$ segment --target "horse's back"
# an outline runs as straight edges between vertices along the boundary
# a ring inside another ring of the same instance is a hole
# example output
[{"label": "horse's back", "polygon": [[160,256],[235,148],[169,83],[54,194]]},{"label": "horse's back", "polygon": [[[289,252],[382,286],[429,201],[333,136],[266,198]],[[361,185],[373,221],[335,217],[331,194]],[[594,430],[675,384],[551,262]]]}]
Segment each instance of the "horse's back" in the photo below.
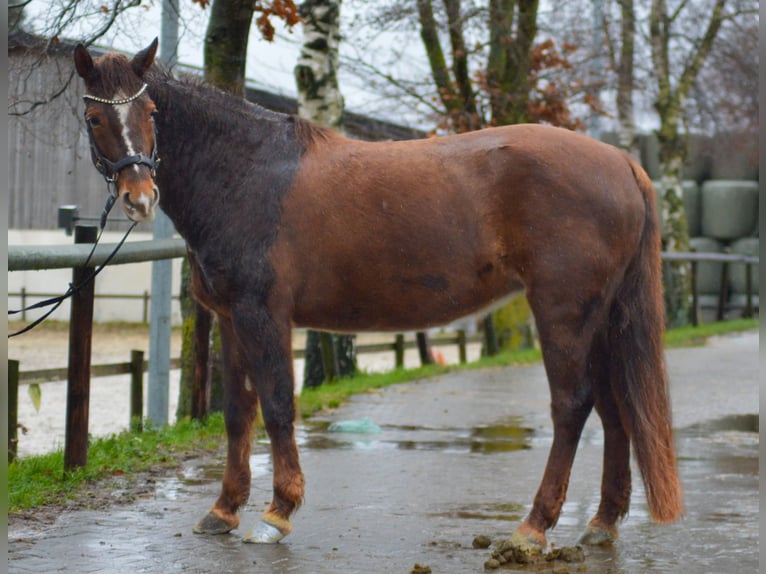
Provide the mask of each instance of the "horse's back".
[{"label": "horse's back", "polygon": [[[619,150],[566,130],[530,125],[482,130],[463,135],[402,142],[368,143],[332,137],[308,148],[296,180],[283,202],[280,236],[272,253],[279,280],[289,286],[296,323],[331,329],[397,329],[444,323],[479,309],[546,274],[547,269],[578,264],[587,271],[594,257],[626,264],[625,256],[610,247],[619,232],[636,241],[644,207],[629,165]],[[319,324],[321,317],[332,318],[333,325]]]}]

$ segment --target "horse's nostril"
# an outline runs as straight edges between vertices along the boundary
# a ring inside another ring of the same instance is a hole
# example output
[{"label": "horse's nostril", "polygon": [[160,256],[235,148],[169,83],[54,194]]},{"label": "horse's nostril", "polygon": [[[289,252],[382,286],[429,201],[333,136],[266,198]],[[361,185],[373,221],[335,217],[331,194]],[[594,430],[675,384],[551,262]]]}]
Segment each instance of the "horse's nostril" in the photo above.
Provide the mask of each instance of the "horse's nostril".
[{"label": "horse's nostril", "polygon": [[159,189],[156,187],[154,187],[153,190],[154,197],[153,201],[153,205],[157,205],[159,201],[160,195]]},{"label": "horse's nostril", "polygon": [[129,193],[122,194],[122,196],[126,209],[132,214],[139,214],[146,216],[150,213],[154,204],[152,198],[147,194],[138,194],[137,199],[136,200],[132,200]]}]

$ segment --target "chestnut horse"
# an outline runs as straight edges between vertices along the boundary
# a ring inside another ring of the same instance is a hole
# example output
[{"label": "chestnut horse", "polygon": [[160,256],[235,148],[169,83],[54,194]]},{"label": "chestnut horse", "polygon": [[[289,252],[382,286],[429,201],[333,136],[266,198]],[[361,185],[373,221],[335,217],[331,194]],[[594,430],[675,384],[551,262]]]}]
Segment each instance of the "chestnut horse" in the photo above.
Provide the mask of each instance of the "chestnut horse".
[{"label": "chestnut horse", "polygon": [[370,143],[351,140],[293,116],[272,112],[193,80],[178,80],[153,66],[157,41],[133,57],[109,54],[94,60],[83,45],[75,48],[75,65],[87,88],[85,116],[97,166],[114,184],[118,200],[132,221],[150,220],[158,201],[188,245],[195,297],[219,317],[225,360],[225,417],[229,445],[221,494],[208,514],[193,528],[196,533],[221,534],[239,527],[238,509],[249,497],[251,434],[259,400],[270,441],[273,463],[273,501],[260,520],[243,538],[248,542],[275,542],[291,532],[290,518],[304,498],[304,482],[294,435],[294,386],[290,336],[294,325],[341,332],[412,330],[441,325],[485,308],[523,287],[535,317],[550,389],[554,437],[546,469],[530,511],[510,541],[533,549],[546,547],[545,533],[559,518],[580,433],[593,407],[604,423],[604,462],[600,505],[581,540],[589,544],[615,540],[618,522],[628,511],[631,486],[630,443],[643,477],[650,513],[657,522],[671,522],[684,511],[676,466],[662,337],[664,323],[659,238],[654,190],[644,170],[623,151],[571,131],[537,125],[518,125],[424,140]]}]

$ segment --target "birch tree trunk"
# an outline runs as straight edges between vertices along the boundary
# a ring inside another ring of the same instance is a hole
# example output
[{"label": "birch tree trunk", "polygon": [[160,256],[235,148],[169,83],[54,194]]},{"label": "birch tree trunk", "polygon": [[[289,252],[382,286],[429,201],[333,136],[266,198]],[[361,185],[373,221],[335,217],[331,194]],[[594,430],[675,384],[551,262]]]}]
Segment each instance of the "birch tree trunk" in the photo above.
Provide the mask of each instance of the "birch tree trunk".
[{"label": "birch tree trunk", "polygon": [[[682,252],[689,251],[689,234],[682,196],[682,168],[688,149],[687,140],[681,130],[684,103],[711,49],[724,18],[724,10],[727,0],[716,0],[708,21],[699,29],[704,29],[704,34],[692,42],[693,47],[685,54],[677,47],[671,52],[670,41],[675,32],[680,10],[670,12],[665,0],[652,0],[650,15],[650,37],[653,67],[658,89],[655,107],[660,117],[660,127],[657,131],[660,150],[661,183],[658,192],[661,197],[661,211],[664,219],[663,242],[667,251]],[[665,281],[666,317],[668,326],[681,326],[690,323],[691,299],[691,276],[689,263],[673,262],[666,266]],[[683,62],[682,71],[674,83],[671,78],[671,54]]]},{"label": "birch tree trunk", "polygon": [[[337,76],[339,53],[341,0],[306,0],[299,6],[299,13],[303,20],[303,43],[297,64],[294,71],[298,93],[298,115],[322,125],[342,131],[344,103],[338,84]],[[304,372],[304,387],[313,387],[321,385],[325,378],[352,376],[356,371],[355,335],[339,335],[309,331],[306,340],[306,352]]]},{"label": "birch tree trunk", "polygon": [[616,102],[619,126],[618,142],[620,147],[632,155],[635,159],[639,159],[638,141],[636,135],[633,100],[634,80],[635,25],[634,0],[621,0],[621,40],[620,57],[618,65],[618,84]]}]

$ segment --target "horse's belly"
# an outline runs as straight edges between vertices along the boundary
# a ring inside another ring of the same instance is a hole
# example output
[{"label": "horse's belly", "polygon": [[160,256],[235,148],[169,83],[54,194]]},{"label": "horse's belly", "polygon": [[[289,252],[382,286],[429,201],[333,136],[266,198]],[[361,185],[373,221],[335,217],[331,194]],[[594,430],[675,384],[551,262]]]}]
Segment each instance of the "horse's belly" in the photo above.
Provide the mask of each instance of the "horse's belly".
[{"label": "horse's belly", "polygon": [[524,289],[518,280],[505,281],[502,286],[491,285],[477,285],[472,289],[450,289],[448,283],[436,276],[424,275],[418,283],[405,289],[392,284],[386,289],[374,288],[365,294],[347,293],[324,301],[315,300],[315,305],[307,304],[296,307],[294,315],[295,326],[341,332],[388,331],[409,331],[441,326],[469,316],[475,315],[502,304],[511,295]]}]

